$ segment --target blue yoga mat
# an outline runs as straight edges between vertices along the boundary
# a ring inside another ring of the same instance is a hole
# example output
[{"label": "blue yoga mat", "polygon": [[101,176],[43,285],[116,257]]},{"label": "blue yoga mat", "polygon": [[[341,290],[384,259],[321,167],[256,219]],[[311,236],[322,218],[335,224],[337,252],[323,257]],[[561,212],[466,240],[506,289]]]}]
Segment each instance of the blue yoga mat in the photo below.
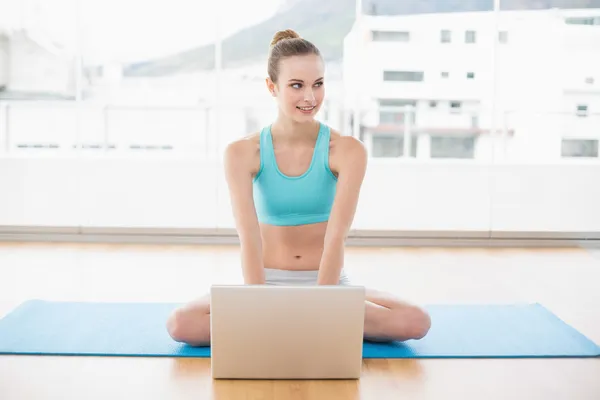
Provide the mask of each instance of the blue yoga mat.
[{"label": "blue yoga mat", "polygon": [[[177,304],[163,303],[111,303],[55,302],[32,300],[20,305],[0,321],[0,354],[71,355],[169,357],[210,357],[210,347],[196,348],[178,343],[171,339],[165,329],[165,320]],[[363,343],[363,358],[470,358],[579,357],[589,357],[600,356],[600,347],[539,304],[518,304],[514,305],[434,305],[427,307],[432,319],[432,327],[427,336],[419,341],[410,340],[403,343]]]}]

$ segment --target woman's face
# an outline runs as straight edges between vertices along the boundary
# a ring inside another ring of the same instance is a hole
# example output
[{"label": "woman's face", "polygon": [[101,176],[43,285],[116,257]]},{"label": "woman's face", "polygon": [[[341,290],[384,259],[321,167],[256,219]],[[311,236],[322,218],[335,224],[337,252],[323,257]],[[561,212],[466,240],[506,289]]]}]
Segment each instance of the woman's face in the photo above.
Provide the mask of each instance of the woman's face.
[{"label": "woman's face", "polygon": [[323,62],[318,55],[310,54],[311,55],[294,56],[281,60],[279,66],[279,71],[278,82],[275,84],[267,77],[267,85],[270,91],[277,99],[280,111],[289,118],[297,122],[304,122],[311,121],[319,110],[322,104],[325,92],[323,79],[324,77],[324,67]]}]

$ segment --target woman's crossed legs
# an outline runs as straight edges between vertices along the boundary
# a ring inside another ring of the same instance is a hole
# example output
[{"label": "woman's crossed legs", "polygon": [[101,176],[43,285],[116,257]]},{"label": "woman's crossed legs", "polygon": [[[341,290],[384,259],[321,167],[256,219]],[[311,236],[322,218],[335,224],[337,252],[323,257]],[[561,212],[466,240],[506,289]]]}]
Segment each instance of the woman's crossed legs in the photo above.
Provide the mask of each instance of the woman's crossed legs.
[{"label": "woman's crossed legs", "polygon": [[[387,293],[368,289],[366,293],[366,300],[364,334],[365,340],[376,341],[403,341],[411,339],[422,339],[429,330],[431,323],[429,315],[419,307],[406,303]],[[167,322],[167,329],[171,337],[176,341],[195,346],[206,346],[210,344],[210,297],[208,294],[177,309],[172,313]]]}]

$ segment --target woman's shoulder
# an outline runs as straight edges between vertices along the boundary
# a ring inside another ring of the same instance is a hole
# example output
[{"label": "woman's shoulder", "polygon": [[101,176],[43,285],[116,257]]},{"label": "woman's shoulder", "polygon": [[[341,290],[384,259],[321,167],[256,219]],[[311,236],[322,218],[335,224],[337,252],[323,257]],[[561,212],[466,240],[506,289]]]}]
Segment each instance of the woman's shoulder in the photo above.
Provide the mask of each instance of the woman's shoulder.
[{"label": "woman's shoulder", "polygon": [[338,152],[341,154],[345,154],[357,152],[365,152],[366,148],[363,142],[353,136],[343,135],[337,129],[330,128],[330,152]]},{"label": "woman's shoulder", "polygon": [[225,159],[227,163],[240,163],[244,164],[253,170],[256,169],[256,164],[260,162],[260,132],[254,132],[240,138],[236,139],[228,144],[225,150]]},{"label": "woman's shoulder", "polygon": [[363,143],[358,139],[352,136],[343,135],[338,131],[330,128],[331,133],[330,138],[329,164],[330,168],[335,175],[339,175],[340,171],[350,168],[354,170],[357,168],[365,168],[367,159],[367,150]]},{"label": "woman's shoulder", "polygon": [[249,134],[245,136],[234,140],[227,145],[226,152],[235,153],[236,156],[246,155],[251,154],[260,149],[260,132],[255,132]]}]

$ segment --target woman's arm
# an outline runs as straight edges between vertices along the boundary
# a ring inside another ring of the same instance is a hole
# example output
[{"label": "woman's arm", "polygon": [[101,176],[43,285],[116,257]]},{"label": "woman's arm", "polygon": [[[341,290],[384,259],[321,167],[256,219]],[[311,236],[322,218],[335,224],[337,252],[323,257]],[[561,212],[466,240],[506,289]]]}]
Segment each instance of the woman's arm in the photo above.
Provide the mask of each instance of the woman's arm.
[{"label": "woman's arm", "polygon": [[261,236],[253,198],[253,177],[252,173],[256,158],[256,144],[249,140],[244,139],[230,143],[225,152],[224,162],[226,179],[229,190],[232,209],[241,246],[241,259],[244,283],[249,285],[254,284],[264,284],[265,280]]},{"label": "woman's arm", "polygon": [[324,241],[324,249],[320,264],[317,284],[322,285],[334,285],[338,284],[340,276],[344,263],[344,248],[345,240],[352,224],[357,206],[361,187],[366,172],[367,160],[367,152],[361,141],[349,136],[341,136],[336,147],[336,153],[340,155],[338,163],[338,179],[336,193],[327,228]]}]

